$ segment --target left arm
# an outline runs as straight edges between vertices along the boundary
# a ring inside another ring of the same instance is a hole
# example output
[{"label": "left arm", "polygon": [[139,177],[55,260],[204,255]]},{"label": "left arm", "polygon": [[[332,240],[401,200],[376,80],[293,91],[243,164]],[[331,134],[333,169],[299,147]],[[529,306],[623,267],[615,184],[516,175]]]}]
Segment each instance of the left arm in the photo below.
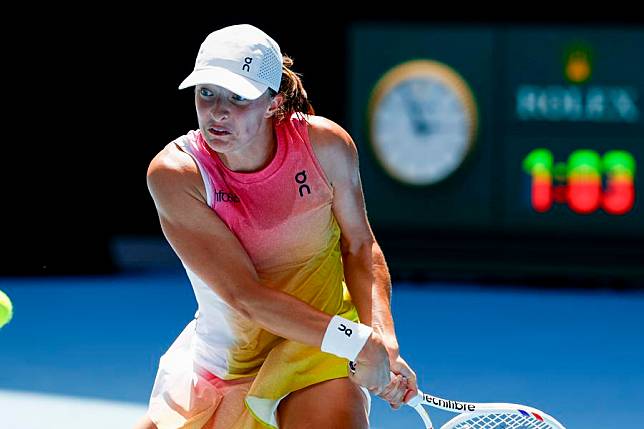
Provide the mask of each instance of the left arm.
[{"label": "left arm", "polygon": [[[416,388],[416,375],[400,356],[391,309],[391,280],[384,255],[374,236],[368,221],[360,177],[357,148],[349,135],[339,125],[316,116],[312,123],[310,134],[312,144],[334,190],[333,211],[341,229],[341,245],[345,277],[352,300],[357,309],[361,323],[369,325],[381,335],[389,356],[391,369],[394,374],[400,374],[408,378],[409,382],[408,386],[415,396]],[[414,396],[406,395],[408,399]]]}]

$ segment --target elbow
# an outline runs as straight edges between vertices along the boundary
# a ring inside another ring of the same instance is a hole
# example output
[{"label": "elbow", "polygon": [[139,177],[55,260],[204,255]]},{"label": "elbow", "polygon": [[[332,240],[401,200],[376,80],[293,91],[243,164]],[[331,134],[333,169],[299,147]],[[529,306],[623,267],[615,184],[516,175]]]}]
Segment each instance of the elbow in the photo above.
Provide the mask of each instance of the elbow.
[{"label": "elbow", "polygon": [[257,314],[255,310],[257,305],[261,305],[261,285],[252,285],[254,286],[240,288],[233,294],[229,298],[229,305],[243,317],[250,320],[253,320],[253,315]]},{"label": "elbow", "polygon": [[341,244],[341,248],[343,257],[357,257],[362,256],[367,257],[371,259],[373,250],[376,243],[375,239],[372,237],[365,237],[364,239],[351,241],[347,240],[343,240]]}]

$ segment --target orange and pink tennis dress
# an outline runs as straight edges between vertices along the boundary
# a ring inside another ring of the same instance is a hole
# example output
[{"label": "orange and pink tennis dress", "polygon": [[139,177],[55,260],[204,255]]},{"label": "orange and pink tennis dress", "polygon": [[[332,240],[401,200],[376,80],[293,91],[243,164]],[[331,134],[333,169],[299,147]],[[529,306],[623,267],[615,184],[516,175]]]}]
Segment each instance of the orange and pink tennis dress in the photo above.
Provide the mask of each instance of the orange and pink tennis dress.
[{"label": "orange and pink tennis dress", "polygon": [[[327,313],[358,321],[358,315],[345,284],[340,247],[340,229],[332,210],[333,191],[313,151],[308,135],[308,123],[304,115],[296,114],[275,125],[277,147],[273,160],[260,171],[249,173],[233,171],[227,168],[198,131],[192,131],[174,141],[177,147],[191,156],[197,165],[205,185],[208,205],[236,236],[250,257],[264,286],[282,290]],[[198,304],[198,312],[161,359],[149,404],[148,416],[160,428],[278,428],[276,413],[280,400],[293,391],[324,381],[347,376],[347,361],[317,348],[276,336],[235,311],[184,264]]]}]

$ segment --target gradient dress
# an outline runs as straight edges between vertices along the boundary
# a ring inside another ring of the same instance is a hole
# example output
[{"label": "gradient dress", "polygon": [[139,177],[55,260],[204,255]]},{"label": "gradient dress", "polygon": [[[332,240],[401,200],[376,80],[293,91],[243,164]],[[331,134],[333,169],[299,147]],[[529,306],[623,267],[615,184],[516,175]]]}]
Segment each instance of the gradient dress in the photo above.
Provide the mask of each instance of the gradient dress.
[{"label": "gradient dress", "polygon": [[[303,114],[295,114],[275,125],[277,146],[275,156],[265,168],[257,172],[243,173],[229,170],[207,144],[199,131],[192,131],[173,142],[195,160],[204,181],[208,204],[237,237],[253,262],[262,284],[288,293],[331,315],[336,314],[357,322],[358,315],[345,284],[340,247],[340,229],[332,211],[333,191],[313,151],[308,135],[308,124]],[[223,411],[228,425],[235,428],[277,427],[276,412],[279,401],[291,392],[323,381],[347,376],[347,360],[321,351],[317,348],[278,337],[236,312],[184,264],[198,303],[198,313],[161,359],[150,401],[149,417],[161,428],[191,428],[212,427],[227,387],[245,382],[244,405],[235,411]]]}]

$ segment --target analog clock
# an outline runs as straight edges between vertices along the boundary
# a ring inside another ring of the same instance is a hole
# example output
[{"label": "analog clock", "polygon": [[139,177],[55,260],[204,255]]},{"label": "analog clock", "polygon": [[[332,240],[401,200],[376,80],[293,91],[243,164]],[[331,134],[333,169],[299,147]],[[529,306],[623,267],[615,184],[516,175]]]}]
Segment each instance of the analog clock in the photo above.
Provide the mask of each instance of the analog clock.
[{"label": "analog clock", "polygon": [[435,61],[415,60],[398,65],[383,75],[372,91],[368,111],[370,143],[379,162],[391,177],[406,184],[419,186],[435,184],[445,179],[457,170],[473,147],[477,132],[478,114],[475,99],[467,83],[457,72],[446,65]]}]

